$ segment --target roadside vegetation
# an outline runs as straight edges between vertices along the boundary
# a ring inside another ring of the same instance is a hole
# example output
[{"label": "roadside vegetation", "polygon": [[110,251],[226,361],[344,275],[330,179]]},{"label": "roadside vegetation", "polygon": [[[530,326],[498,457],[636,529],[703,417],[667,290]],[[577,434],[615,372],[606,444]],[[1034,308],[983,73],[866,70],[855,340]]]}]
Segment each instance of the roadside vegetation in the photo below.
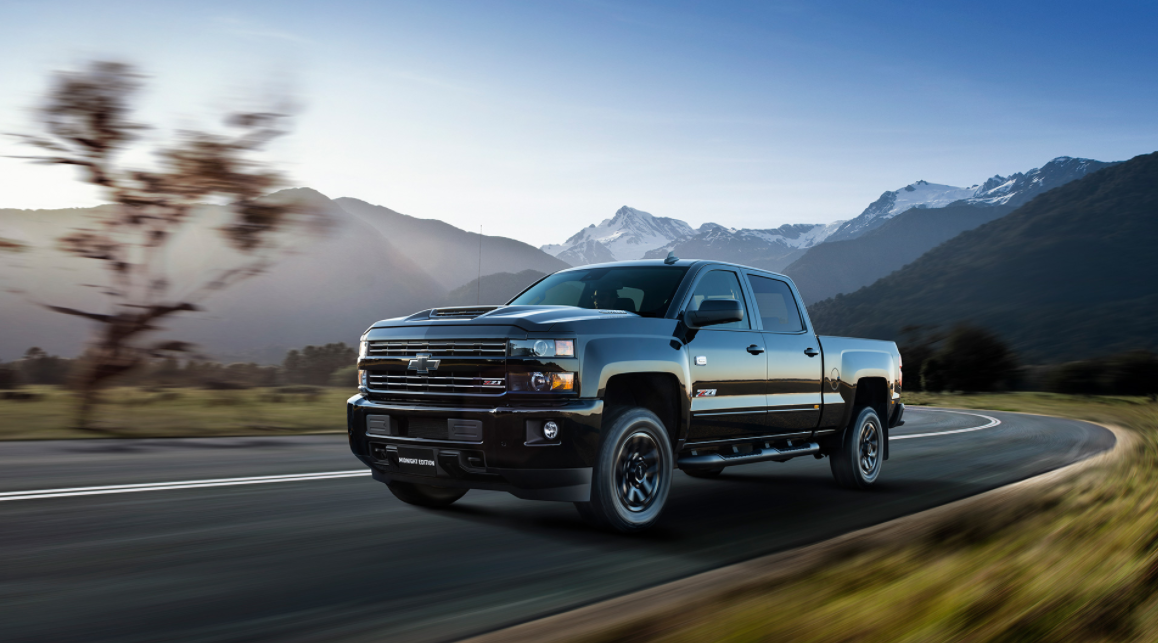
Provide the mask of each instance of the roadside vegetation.
[{"label": "roadside vegetation", "polygon": [[1158,405],[1145,397],[1084,397],[1044,393],[957,395],[919,393],[907,396],[907,403],[1056,415],[1124,426],[1140,438],[1113,462],[1085,469],[1049,488],[956,516],[917,540],[901,539],[893,545],[867,548],[855,542],[817,567],[787,579],[673,607],[670,613],[632,623],[596,640],[675,641],[1154,641],[1158,638]]},{"label": "roadside vegetation", "polygon": [[344,401],[357,390],[352,379],[347,387],[323,387],[303,385],[233,389],[116,387],[103,391],[98,409],[87,430],[75,427],[74,397],[66,388],[51,386],[27,386],[15,391],[0,391],[0,440],[112,437],[127,438],[160,437],[210,437],[345,432]]},{"label": "roadside vegetation", "polygon": [[119,377],[114,385],[101,391],[83,429],[78,426],[75,410],[78,400],[72,387],[85,358],[69,359],[53,356],[36,347],[30,348],[22,359],[0,365],[0,440],[94,437],[190,437],[287,434],[345,431],[344,401],[356,391],[356,350],[340,343],[288,351],[281,365],[268,365],[168,359],[153,361]]}]

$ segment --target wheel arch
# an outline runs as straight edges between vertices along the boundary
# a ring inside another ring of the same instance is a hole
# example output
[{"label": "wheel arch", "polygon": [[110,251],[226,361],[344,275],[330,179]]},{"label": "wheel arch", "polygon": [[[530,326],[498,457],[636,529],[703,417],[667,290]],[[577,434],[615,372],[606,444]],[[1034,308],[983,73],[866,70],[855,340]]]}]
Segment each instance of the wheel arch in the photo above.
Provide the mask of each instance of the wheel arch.
[{"label": "wheel arch", "polygon": [[690,402],[684,392],[684,387],[676,375],[669,372],[638,371],[634,372],[621,372],[610,376],[602,390],[605,410],[603,420],[604,424],[613,418],[615,409],[627,407],[642,407],[656,414],[663,424],[668,434],[673,452],[677,452],[687,434],[686,418],[690,410]]},{"label": "wheel arch", "polygon": [[871,408],[876,412],[881,428],[883,439],[883,459],[888,461],[889,453],[888,405],[890,390],[887,378],[879,376],[863,377],[856,381],[855,390],[849,419],[844,429],[840,434],[842,441],[846,432],[852,429],[852,423],[859,415],[863,408]]}]

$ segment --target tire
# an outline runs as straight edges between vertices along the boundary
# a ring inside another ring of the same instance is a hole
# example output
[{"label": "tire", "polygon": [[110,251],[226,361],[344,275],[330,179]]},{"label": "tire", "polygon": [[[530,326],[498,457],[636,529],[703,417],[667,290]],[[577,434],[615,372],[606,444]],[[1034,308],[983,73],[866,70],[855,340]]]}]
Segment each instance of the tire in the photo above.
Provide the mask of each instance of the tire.
[{"label": "tire", "polygon": [[578,512],[587,522],[599,528],[625,533],[639,532],[653,525],[659,517],[666,503],[672,478],[674,457],[666,428],[655,414],[643,408],[632,407],[612,415],[607,424],[592,473],[591,498],[589,502],[575,502]]},{"label": "tire", "polygon": [[724,469],[722,467],[717,469],[699,470],[683,470],[685,474],[693,478],[710,479],[714,479],[720,476]]},{"label": "tire", "polygon": [[468,490],[464,489],[435,487],[426,485],[397,481],[391,481],[386,484],[393,495],[404,502],[413,505],[431,508],[437,508],[449,506],[466,494]]},{"label": "tire", "polygon": [[884,431],[880,418],[872,408],[867,407],[860,410],[853,423],[849,425],[836,448],[830,455],[830,464],[833,475],[840,486],[851,489],[867,489],[877,481],[883,464],[884,444]]}]

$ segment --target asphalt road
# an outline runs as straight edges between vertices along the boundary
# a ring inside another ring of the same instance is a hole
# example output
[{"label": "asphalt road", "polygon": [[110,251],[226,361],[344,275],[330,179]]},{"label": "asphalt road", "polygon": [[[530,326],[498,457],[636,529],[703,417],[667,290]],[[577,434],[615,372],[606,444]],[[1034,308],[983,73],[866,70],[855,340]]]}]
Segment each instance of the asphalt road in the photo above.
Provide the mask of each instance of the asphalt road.
[{"label": "asphalt road", "polygon": [[240,484],[231,481],[127,493],[119,489],[23,494],[14,492],[358,470],[342,435],[287,438],[44,441],[0,444],[0,641],[421,641],[454,639],[560,611],[735,562],[824,539],[944,503],[1072,463],[1113,446],[1111,432],[1077,421],[993,412],[969,413],[909,408],[876,490],[854,493],[834,486],[827,462],[810,458],[729,469],[718,480],[696,480],[677,472],[667,510],[658,527],[640,536],[622,537],[589,530],[569,504],[522,501],[503,493],[473,491],[448,510],[423,510],[402,504],[367,475]]}]

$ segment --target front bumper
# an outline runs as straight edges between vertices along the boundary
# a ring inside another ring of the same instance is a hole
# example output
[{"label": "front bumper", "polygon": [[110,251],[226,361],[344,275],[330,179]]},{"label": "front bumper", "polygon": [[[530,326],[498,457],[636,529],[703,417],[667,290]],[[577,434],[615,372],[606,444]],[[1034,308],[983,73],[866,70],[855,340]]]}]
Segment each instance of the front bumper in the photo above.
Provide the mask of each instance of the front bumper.
[{"label": "front bumper", "polygon": [[[385,482],[394,480],[443,487],[471,488],[507,491],[521,498],[566,501],[589,501],[591,471],[599,444],[599,431],[603,407],[602,400],[570,400],[558,406],[527,407],[505,406],[493,408],[452,407],[371,400],[359,393],[348,400],[347,411],[349,440],[352,452],[372,470],[375,479]],[[399,419],[469,420],[481,423],[481,438],[468,440],[436,440],[384,434],[376,429],[374,434],[367,434],[367,416],[373,416],[378,426],[383,416]],[[398,449],[408,450],[421,449],[433,455],[434,464],[430,471],[420,475],[404,471],[398,460]],[[551,441],[529,439],[528,423],[541,425],[545,420],[554,420],[560,428],[557,438]]]},{"label": "front bumper", "polygon": [[905,408],[904,403],[897,403],[888,422],[888,428],[895,428],[904,424],[903,416]]}]

